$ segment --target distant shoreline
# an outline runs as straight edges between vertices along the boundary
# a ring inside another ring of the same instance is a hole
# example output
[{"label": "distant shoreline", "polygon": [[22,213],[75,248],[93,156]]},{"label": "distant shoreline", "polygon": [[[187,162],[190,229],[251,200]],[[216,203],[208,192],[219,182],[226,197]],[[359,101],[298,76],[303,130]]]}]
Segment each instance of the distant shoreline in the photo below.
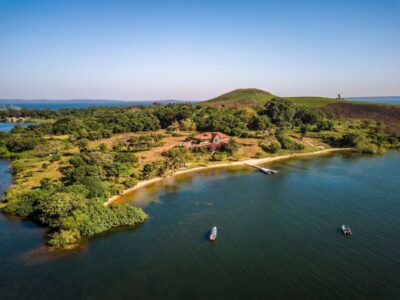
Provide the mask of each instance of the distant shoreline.
[{"label": "distant shoreline", "polygon": [[331,148],[312,152],[295,153],[284,155],[279,156],[262,158],[258,159],[249,159],[241,161],[204,166],[180,170],[167,177],[157,177],[147,180],[141,181],[133,187],[125,190],[119,195],[113,196],[107,200],[103,205],[108,206],[119,200],[123,196],[146,186],[150,185],[168,178],[190,173],[204,170],[237,166],[255,165],[287,159],[299,157],[314,156],[322,155],[337,152],[347,152],[353,150],[352,148]]}]

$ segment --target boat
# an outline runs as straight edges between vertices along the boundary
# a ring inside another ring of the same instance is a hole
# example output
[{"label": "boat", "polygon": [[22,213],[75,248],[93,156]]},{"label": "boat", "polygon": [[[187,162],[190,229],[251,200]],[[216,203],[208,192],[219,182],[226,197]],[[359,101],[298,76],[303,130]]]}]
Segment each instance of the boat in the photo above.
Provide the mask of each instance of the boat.
[{"label": "boat", "polygon": [[266,168],[259,168],[261,172],[262,172],[269,175],[277,174],[278,172],[278,171]]},{"label": "boat", "polygon": [[347,236],[348,235],[352,235],[352,232],[349,226],[345,225],[342,225],[341,229],[342,229],[343,234]]},{"label": "boat", "polygon": [[212,227],[210,235],[210,240],[216,240],[217,236],[217,227],[215,226],[213,227]]}]

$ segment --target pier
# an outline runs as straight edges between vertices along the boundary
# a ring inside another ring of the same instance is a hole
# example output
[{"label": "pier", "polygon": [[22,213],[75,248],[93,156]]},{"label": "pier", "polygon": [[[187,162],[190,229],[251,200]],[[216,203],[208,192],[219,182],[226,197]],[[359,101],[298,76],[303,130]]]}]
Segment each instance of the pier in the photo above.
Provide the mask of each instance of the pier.
[{"label": "pier", "polygon": [[278,172],[277,170],[269,169],[270,168],[265,168],[258,166],[254,164],[246,163],[247,166],[253,167],[268,175],[270,175],[277,174]]}]

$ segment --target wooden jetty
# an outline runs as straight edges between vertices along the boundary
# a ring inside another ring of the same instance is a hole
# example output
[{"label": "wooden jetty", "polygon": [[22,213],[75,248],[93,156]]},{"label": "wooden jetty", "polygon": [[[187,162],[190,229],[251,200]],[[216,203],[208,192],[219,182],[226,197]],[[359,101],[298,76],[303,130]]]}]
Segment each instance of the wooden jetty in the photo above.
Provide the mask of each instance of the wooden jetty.
[{"label": "wooden jetty", "polygon": [[261,167],[253,164],[246,163],[246,165],[249,165],[247,166],[253,167],[268,175],[278,174],[277,173],[279,172],[277,171],[272,169],[266,168]]}]

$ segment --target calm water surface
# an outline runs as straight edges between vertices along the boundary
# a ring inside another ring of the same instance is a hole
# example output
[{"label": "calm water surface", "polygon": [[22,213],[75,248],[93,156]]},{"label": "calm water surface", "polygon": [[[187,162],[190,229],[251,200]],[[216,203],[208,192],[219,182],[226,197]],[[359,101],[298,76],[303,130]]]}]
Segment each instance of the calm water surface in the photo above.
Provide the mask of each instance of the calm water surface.
[{"label": "calm water surface", "polygon": [[[350,154],[292,160],[276,163],[272,166],[281,172],[275,176],[268,176],[251,169],[213,170],[182,177],[140,190],[131,196],[133,204],[144,207],[151,217],[146,223],[134,229],[119,229],[91,240],[76,253],[67,255],[62,253],[49,254],[42,248],[44,231],[30,222],[0,216],[0,299],[246,299],[400,299],[400,153],[393,151],[383,156],[362,156]],[[213,225],[220,226],[218,240],[213,243],[207,241],[208,232]],[[345,238],[338,229],[341,224],[349,224],[353,230],[352,238]],[[10,180],[3,161],[0,166],[3,183],[2,189]]]},{"label": "calm water surface", "polygon": [[0,131],[7,132],[11,131],[14,127],[19,126],[24,126],[35,125],[35,123],[27,122],[10,123],[6,122],[0,122]]},{"label": "calm water surface", "polygon": [[400,105],[400,96],[384,96],[380,97],[350,97],[345,99],[348,100],[360,102],[365,102],[381,104],[391,104]]}]

